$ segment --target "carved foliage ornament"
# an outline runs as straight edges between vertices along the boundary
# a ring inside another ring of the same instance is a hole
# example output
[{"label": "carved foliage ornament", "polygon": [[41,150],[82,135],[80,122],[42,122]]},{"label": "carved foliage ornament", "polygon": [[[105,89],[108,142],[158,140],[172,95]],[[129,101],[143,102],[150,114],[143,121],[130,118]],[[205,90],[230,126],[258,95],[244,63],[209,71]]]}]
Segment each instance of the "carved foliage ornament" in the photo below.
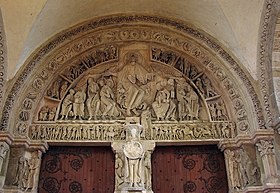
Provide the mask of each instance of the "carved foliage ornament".
[{"label": "carved foliage ornament", "polygon": [[261,140],[256,144],[258,151],[259,151],[261,156],[263,156],[269,154],[274,154],[274,148],[273,141],[267,140]]}]

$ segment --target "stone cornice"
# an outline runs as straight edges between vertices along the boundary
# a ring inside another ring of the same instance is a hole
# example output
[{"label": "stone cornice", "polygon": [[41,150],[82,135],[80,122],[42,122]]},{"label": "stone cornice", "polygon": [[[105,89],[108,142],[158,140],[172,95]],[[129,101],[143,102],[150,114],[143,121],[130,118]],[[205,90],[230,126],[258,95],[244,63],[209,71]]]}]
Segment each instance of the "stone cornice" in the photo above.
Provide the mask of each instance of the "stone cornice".
[{"label": "stone cornice", "polygon": [[219,148],[223,151],[226,149],[232,149],[239,148],[243,145],[250,144],[255,144],[259,142],[261,140],[270,140],[274,139],[274,130],[272,129],[267,129],[265,130],[259,130],[255,132],[253,136],[243,135],[245,136],[239,136],[234,139],[226,140],[221,140],[218,145]]}]

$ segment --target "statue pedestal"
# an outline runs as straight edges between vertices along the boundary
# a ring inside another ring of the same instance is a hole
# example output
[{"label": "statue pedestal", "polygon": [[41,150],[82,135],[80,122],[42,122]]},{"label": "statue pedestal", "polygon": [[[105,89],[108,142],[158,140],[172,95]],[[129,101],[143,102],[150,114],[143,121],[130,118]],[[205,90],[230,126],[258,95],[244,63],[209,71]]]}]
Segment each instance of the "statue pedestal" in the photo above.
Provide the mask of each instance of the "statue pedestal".
[{"label": "statue pedestal", "polygon": [[153,191],[151,190],[146,190],[140,187],[126,187],[124,188],[120,191],[115,192],[117,191],[113,192],[115,193],[153,193]]},{"label": "statue pedestal", "polygon": [[121,193],[137,192],[146,193],[146,190],[144,188],[140,187],[124,187],[121,191]]}]

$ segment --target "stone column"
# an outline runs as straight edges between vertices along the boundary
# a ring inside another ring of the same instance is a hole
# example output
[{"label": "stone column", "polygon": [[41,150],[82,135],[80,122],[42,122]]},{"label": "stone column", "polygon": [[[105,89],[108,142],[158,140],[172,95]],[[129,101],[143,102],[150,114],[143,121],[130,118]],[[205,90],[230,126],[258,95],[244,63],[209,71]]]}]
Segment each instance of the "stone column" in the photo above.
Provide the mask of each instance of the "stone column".
[{"label": "stone column", "polygon": [[260,154],[263,164],[265,176],[265,183],[268,185],[279,183],[279,176],[277,173],[277,168],[276,159],[275,155],[274,148],[273,140],[267,139],[269,140],[262,140],[264,139],[260,140],[259,141],[256,145],[257,148]]}]

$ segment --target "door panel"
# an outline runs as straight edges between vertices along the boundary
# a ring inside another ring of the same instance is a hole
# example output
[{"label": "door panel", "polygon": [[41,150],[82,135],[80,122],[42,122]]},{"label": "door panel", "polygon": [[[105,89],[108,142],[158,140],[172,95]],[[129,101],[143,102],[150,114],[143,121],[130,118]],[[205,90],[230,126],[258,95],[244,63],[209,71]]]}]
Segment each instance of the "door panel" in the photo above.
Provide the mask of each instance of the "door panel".
[{"label": "door panel", "polygon": [[169,147],[156,147],[152,157],[153,171],[153,191],[156,193],[192,193],[190,192],[199,193],[227,193],[228,189],[226,173],[223,154],[218,150],[216,146],[171,146]]},{"label": "door panel", "polygon": [[114,154],[110,147],[51,147],[47,153],[43,155],[39,183],[39,193],[112,193],[114,192]]}]

